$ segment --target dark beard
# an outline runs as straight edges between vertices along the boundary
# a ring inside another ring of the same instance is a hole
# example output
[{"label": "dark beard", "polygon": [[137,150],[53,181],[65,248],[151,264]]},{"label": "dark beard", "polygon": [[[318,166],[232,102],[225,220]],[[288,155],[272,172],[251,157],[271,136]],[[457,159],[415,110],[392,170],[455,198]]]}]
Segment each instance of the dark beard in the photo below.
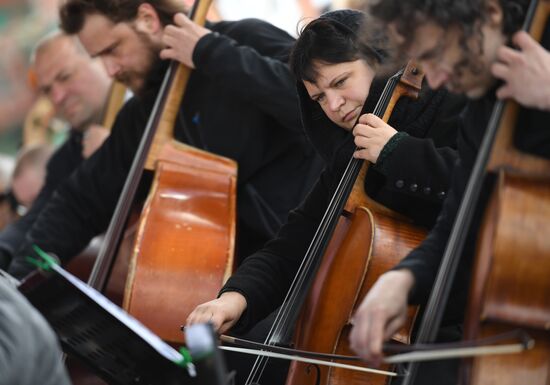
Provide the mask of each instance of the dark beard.
[{"label": "dark beard", "polygon": [[147,97],[157,93],[160,88],[165,73],[171,61],[161,60],[159,56],[161,47],[155,46],[148,35],[136,29],[134,25],[132,25],[133,30],[144,44],[148,47],[147,56],[144,60],[150,63],[149,68],[145,77],[142,87],[134,92],[139,98]]},{"label": "dark beard", "polygon": [[149,95],[152,93],[157,94],[162,84],[165,74],[169,67],[171,61],[167,60],[163,60],[158,57],[158,55],[153,55],[151,67],[143,84],[143,87],[137,92],[137,96],[142,97]]}]

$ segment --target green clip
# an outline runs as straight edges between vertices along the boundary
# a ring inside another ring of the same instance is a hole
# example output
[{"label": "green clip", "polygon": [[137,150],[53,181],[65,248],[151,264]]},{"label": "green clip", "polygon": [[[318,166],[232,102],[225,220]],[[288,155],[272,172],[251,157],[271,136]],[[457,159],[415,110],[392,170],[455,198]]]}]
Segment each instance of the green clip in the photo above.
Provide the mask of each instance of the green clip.
[{"label": "green clip", "polygon": [[190,353],[186,348],[182,347],[179,350],[179,351],[182,357],[181,360],[177,361],[176,364],[181,367],[187,370],[188,374],[192,377],[196,377],[197,375],[196,369],[192,361],[192,357]]},{"label": "green clip", "polygon": [[26,259],[28,262],[45,271],[48,271],[52,270],[52,266],[58,264],[57,261],[41,249],[36,245],[32,245],[33,249],[37,255],[43,259],[41,260],[27,256]]},{"label": "green clip", "polygon": [[176,363],[178,364],[178,365],[184,368],[187,368],[189,364],[192,364],[192,357],[189,351],[184,347],[180,347],[179,351],[182,357],[182,359]]}]

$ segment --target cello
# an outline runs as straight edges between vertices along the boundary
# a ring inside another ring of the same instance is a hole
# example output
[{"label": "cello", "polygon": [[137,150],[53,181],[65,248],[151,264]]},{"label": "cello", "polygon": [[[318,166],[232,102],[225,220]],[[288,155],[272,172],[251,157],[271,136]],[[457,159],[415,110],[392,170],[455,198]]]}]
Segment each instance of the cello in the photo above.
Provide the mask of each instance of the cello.
[{"label": "cello", "polygon": [[[513,141],[515,129],[519,129],[520,106],[516,102],[508,101],[504,107],[494,144],[486,170],[499,176],[488,206],[479,239],[465,326],[465,337],[472,340],[501,333],[515,327],[526,331],[535,341],[534,348],[519,355],[478,357],[465,361],[462,374],[463,381],[473,385],[498,383],[503,385],[520,383],[538,385],[547,384],[550,379],[550,289],[550,244],[547,237],[550,232],[550,160],[522,152],[515,147]],[[543,1],[532,1],[531,11],[527,16],[526,24],[531,25],[529,32],[539,42],[550,17],[550,3]]]},{"label": "cello", "polygon": [[[352,157],[343,175],[276,318],[265,345],[277,345],[291,340],[295,324],[294,347],[303,350],[344,355],[350,351],[347,340],[351,316],[359,301],[381,273],[387,271],[422,240],[426,231],[413,225],[407,219],[370,199],[364,192],[364,182],[368,166],[366,162]],[[388,378],[341,369],[312,368],[301,363],[292,363],[286,385],[323,384],[364,384],[385,383]],[[416,98],[420,89],[423,75],[411,62],[407,67],[389,80],[373,113],[387,121],[399,99],[404,96]],[[266,362],[265,358],[258,358],[255,363],[246,384],[259,384]],[[416,310],[411,309],[408,326],[395,337],[406,344],[410,339],[410,332]]]},{"label": "cello", "polygon": [[[550,266],[550,246],[546,236],[550,231],[550,161],[518,150],[514,144],[514,136],[520,113],[519,105],[512,101],[497,101],[494,107],[456,217],[417,337],[417,343],[427,343],[433,341],[439,328],[451,287],[481,193],[483,182],[488,174],[497,178],[488,201],[478,236],[477,248],[465,322],[465,338],[469,341],[494,336],[519,327],[535,339],[535,348],[513,356],[488,356],[472,358],[464,361],[460,373],[460,384],[547,384],[550,376],[550,303],[548,299]],[[550,16],[550,8],[548,2],[531,0],[525,20],[524,31],[529,29],[534,38],[540,38]],[[418,367],[415,363],[409,365],[403,385],[413,384]]]}]

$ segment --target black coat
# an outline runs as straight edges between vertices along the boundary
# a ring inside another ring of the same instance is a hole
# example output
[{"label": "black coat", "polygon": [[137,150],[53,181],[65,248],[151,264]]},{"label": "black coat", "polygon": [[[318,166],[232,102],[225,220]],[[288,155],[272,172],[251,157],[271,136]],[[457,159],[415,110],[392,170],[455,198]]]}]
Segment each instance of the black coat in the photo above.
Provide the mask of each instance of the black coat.
[{"label": "black coat", "polygon": [[[432,92],[425,88],[419,101],[401,100],[396,107],[389,123],[398,130],[409,134],[399,141],[382,165],[370,169],[365,182],[366,191],[376,200],[411,217],[415,222],[431,226],[441,206],[444,194],[448,187],[451,170],[456,158],[455,149],[458,114],[463,104],[462,99],[451,97],[445,92]],[[355,148],[352,135],[329,121],[318,105],[310,100],[304,90],[300,89],[304,125],[313,142],[326,161],[326,166],[315,186],[302,204],[292,212],[276,238],[268,243],[263,249],[247,258],[220,292],[237,291],[244,295],[249,305],[235,329],[242,331],[248,329],[280,305],[320,222],[331,197]],[[385,81],[378,80],[372,85],[364,111],[372,111],[378,99]],[[416,189],[411,189],[412,182],[418,185]],[[429,187],[432,191],[424,192]]]},{"label": "black coat", "polygon": [[[248,255],[274,236],[289,211],[299,203],[318,173],[320,161],[301,128],[295,82],[285,62],[294,40],[289,35],[267,23],[257,20],[245,20],[236,22],[224,22],[208,25],[215,32],[202,37],[192,54],[196,69],[192,74],[175,130],[177,138],[198,147],[233,159],[238,162],[237,241],[238,255]],[[126,103],[118,115],[111,135],[104,144],[57,192],[27,236],[27,244],[33,243],[65,260],[77,254],[93,236],[105,230],[110,220],[154,101],[155,91]],[[19,277],[28,270],[20,257],[9,270]],[[159,68],[157,78],[163,77]]]}]

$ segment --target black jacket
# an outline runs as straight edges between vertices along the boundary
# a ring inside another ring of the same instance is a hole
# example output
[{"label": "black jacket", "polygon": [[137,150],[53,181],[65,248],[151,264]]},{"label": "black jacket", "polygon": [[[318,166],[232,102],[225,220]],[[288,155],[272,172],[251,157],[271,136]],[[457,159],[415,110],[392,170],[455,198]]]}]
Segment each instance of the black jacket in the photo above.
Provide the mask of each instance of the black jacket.
[{"label": "black jacket", "polygon": [[43,186],[29,211],[23,217],[7,226],[0,234],[0,259],[5,259],[6,265],[3,267],[0,263],[0,268],[5,268],[17,250],[24,241],[26,232],[30,229],[49,200],[59,184],[68,177],[83,161],[82,152],[82,134],[72,129],[70,135],[63,145],[57,149],[48,162],[46,168],[46,178]]},{"label": "black jacket", "polygon": [[[238,255],[248,255],[273,236],[290,210],[300,202],[318,172],[320,162],[301,128],[295,82],[285,63],[293,40],[288,34],[258,19],[234,22],[222,22],[208,25],[215,32],[202,37],[192,54],[196,69],[192,74],[175,130],[178,139],[201,148],[233,159],[238,162],[237,241]],[[93,236],[105,230],[110,220],[157,93],[151,92],[140,98],[130,99],[118,115],[111,135],[104,144],[57,192],[27,236],[27,242],[36,244],[45,250],[56,253],[64,260],[73,256],[81,250]],[[9,270],[20,277],[27,269],[19,258]]]},{"label": "black jacket", "polygon": [[[444,92],[433,92],[425,89],[419,101],[401,100],[396,107],[389,123],[399,131],[407,133],[395,146],[394,150],[386,157],[384,168],[379,165],[370,169],[365,182],[366,191],[375,199],[391,208],[406,214],[418,223],[430,226],[433,222],[441,204],[450,179],[450,171],[455,161],[455,152],[457,115],[463,104],[461,99],[450,97]],[[261,250],[245,260],[221,291],[238,291],[247,298],[248,308],[235,329],[245,331],[280,305],[320,222],[329,201],[354,150],[353,136],[328,120],[317,104],[311,101],[302,88],[300,92],[304,125],[313,142],[326,161],[326,167],[305,201],[293,211],[275,239],[271,241]],[[386,81],[378,80],[373,83],[364,111],[372,111]],[[417,188],[411,189],[412,184],[417,184]]]}]

